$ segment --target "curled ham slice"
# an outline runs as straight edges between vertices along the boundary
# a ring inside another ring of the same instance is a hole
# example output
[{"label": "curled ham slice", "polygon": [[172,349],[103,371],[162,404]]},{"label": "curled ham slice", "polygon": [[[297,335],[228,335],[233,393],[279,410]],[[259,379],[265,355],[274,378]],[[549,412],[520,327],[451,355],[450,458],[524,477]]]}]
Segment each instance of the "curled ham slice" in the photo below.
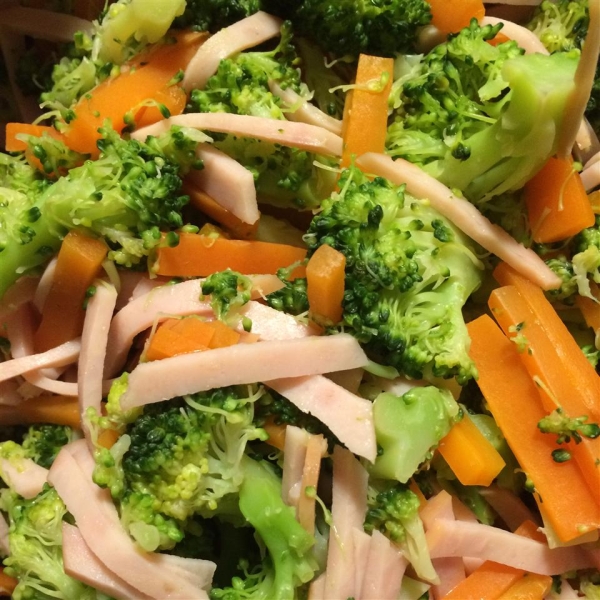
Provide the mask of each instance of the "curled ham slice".
[{"label": "curled ham slice", "polygon": [[279,35],[282,21],[262,11],[260,11],[232,25],[221,30],[206,41],[199,49],[186,68],[182,85],[185,90],[189,92],[193,89],[202,89],[210,77],[217,71],[220,61]]},{"label": "curled ham slice", "polygon": [[477,208],[466,200],[455,196],[450,189],[414,165],[402,159],[395,160],[382,154],[366,153],[357,159],[358,166],[366,171],[386,178],[397,185],[406,184],[408,192],[418,198],[428,199],[433,207],[457,227],[487,250],[500,258],[520,273],[545,290],[558,288],[561,284],[560,278],[531,250],[520,244],[499,226],[493,224],[479,212]]},{"label": "curled ham slice", "polygon": [[[259,336],[263,340],[273,341],[276,340],[283,340],[303,338],[316,333],[311,327],[298,321],[295,317],[254,301],[250,301],[244,307],[241,312],[243,316],[249,318],[252,322],[252,333]],[[242,329],[240,324],[239,329]]]},{"label": "curled ham slice", "polygon": [[309,436],[308,432],[301,428],[289,425],[286,428],[285,438],[283,467],[282,478],[282,498],[287,505],[297,508],[301,491],[300,488],[301,484]]},{"label": "curled ham slice", "polygon": [[128,408],[158,402],[179,396],[231,385],[246,384],[286,377],[297,377],[363,366],[369,361],[356,340],[349,333],[330,336],[312,336],[300,339],[280,341],[268,341],[251,344],[239,344],[207,351],[181,355],[138,365],[129,376],[128,388],[121,400],[121,407]]},{"label": "curled ham slice", "polygon": [[468,556],[503,564],[529,572],[544,575],[556,575],[569,571],[593,567],[593,557],[577,547],[567,547],[551,549],[545,544],[493,527],[481,524],[439,518],[426,533],[431,558],[458,557]]},{"label": "curled ham slice", "polygon": [[310,584],[308,595],[308,600],[325,600],[325,592],[326,572],[323,573],[313,580]]},{"label": "curled ham slice", "polygon": [[42,368],[64,366],[76,362],[79,356],[81,347],[81,342],[78,338],[64,343],[59,346],[44,352],[37,354],[26,355],[0,363],[0,381],[5,381],[14,377],[35,371]]},{"label": "curled ham slice", "polygon": [[[84,433],[89,440],[90,433],[86,417],[87,408],[94,408],[97,414],[101,414],[101,404],[103,393],[103,374],[108,338],[108,333],[117,298],[117,292],[114,286],[98,281],[96,292],[89,301],[84,322],[77,382],[78,387],[79,405]],[[92,447],[94,442],[88,440]]]},{"label": "curled ham slice", "polygon": [[251,172],[225,153],[207,144],[201,144],[197,150],[197,156],[204,162],[204,169],[191,171],[188,177],[197,187],[205,192],[218,204],[245,223],[254,224],[260,216],[253,176]]},{"label": "curled ham slice", "polygon": [[399,597],[403,576],[408,563],[398,548],[393,545],[388,538],[376,530],[372,534],[365,576],[360,594],[360,600],[395,600]]},{"label": "curled ham slice", "polygon": [[10,8],[4,8],[0,14],[0,26],[8,28],[22,34],[38,39],[53,42],[72,42],[74,34],[80,31],[92,32],[93,28],[92,22],[73,16],[52,11],[14,6]]},{"label": "curled ham slice", "polygon": [[19,308],[24,304],[33,301],[39,281],[38,277],[23,276],[16,281],[6,292],[2,298],[0,306],[0,325],[4,325],[9,317]]},{"label": "curled ham slice", "polygon": [[100,591],[117,600],[149,600],[150,596],[145,595],[129,585],[106,567],[93,553],[87,545],[77,527],[63,521],[62,526],[62,539],[63,561],[65,573],[71,577],[88,585]]},{"label": "curled ham slice", "polygon": [[48,470],[40,466],[30,459],[26,458],[21,458],[8,460],[4,458],[0,460],[0,473],[5,483],[19,495],[26,499],[30,499],[35,497],[41,492],[43,487],[47,480],[48,474]]},{"label": "curled ham slice", "polygon": [[532,53],[549,54],[544,45],[534,33],[528,29],[511,21],[494,17],[486,16],[481,20],[481,26],[503,24],[502,33],[512,40],[516,41],[518,45],[528,53]]},{"label": "curled ham slice", "polygon": [[340,446],[335,446],[333,457],[332,520],[327,559],[325,587],[323,597],[329,599],[359,597],[360,591],[355,589],[354,530],[362,530],[367,510],[367,495],[368,473],[352,453]]},{"label": "curled ham slice", "polygon": [[[173,316],[197,315],[214,316],[209,302],[200,299],[202,295],[202,279],[195,279],[180,283],[151,288],[145,293],[136,294],[138,287],[133,293],[134,299],[116,314],[111,324],[108,340],[108,350],[105,367],[105,376],[112,376],[123,366],[132,342],[136,335],[152,326],[156,320],[160,321]],[[250,277],[253,283],[252,297],[261,297],[282,287],[281,281],[275,275],[256,275]]]},{"label": "curled ham slice", "polygon": [[287,119],[293,121],[301,122],[321,127],[339,136],[342,136],[342,122],[325,113],[290,88],[282,89],[276,81],[270,80],[269,87],[272,93],[280,98],[285,106],[289,109],[285,114]]},{"label": "curled ham slice", "polygon": [[302,411],[313,415],[326,425],[351,452],[374,462],[377,452],[372,409],[372,403],[348,391],[327,378],[319,375],[291,378],[266,381],[264,383],[288,399]]},{"label": "curled ham slice", "polygon": [[[185,570],[169,562],[160,555],[141,552],[126,533],[122,526],[108,490],[99,488],[91,480],[94,461],[89,453],[85,440],[80,440],[62,448],[51,468],[48,480],[55,488],[69,511],[73,515],[85,543],[102,564],[132,587],[153,599],[186,600],[206,600],[208,596],[205,590],[195,585]],[[214,571],[214,564],[207,561],[208,567]]]},{"label": "curled ham slice", "polygon": [[357,528],[352,531],[353,540],[354,562],[355,567],[354,576],[354,583],[355,589],[358,593],[355,600],[362,600],[362,595],[363,585],[365,578],[371,545],[371,536],[362,529]]},{"label": "curled ham slice", "polygon": [[55,257],[47,265],[40,279],[33,299],[33,303],[37,310],[41,313],[51,286],[55,271],[57,262],[57,258]]},{"label": "curled ham slice", "polygon": [[600,186],[600,160],[597,160],[583,170],[581,174],[581,180],[586,192],[590,192],[596,187]]},{"label": "curled ham slice", "polygon": [[324,155],[341,156],[343,143],[341,137],[321,127],[311,125],[261,117],[226,113],[191,113],[168,118],[134,132],[130,137],[143,141],[148,136],[157,136],[167,131],[174,125],[259,139]]},{"label": "curled ham slice", "polygon": [[119,277],[120,281],[116,306],[116,310],[118,311],[125,307],[127,304],[136,298],[149,292],[153,289],[160,286],[165,285],[169,282],[169,278],[161,277],[149,278],[146,273],[127,270],[119,271]]}]

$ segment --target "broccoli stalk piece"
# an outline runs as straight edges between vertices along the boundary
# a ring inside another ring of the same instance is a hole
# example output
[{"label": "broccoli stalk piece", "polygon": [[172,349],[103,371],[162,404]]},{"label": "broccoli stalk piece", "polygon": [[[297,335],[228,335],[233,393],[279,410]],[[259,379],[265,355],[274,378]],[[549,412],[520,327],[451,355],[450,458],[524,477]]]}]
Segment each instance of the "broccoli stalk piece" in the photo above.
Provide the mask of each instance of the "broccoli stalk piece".
[{"label": "broccoli stalk piece", "polygon": [[244,478],[239,493],[239,508],[248,523],[255,528],[267,551],[259,571],[249,574],[246,579],[234,578],[231,588],[213,589],[210,595],[212,600],[296,600],[299,596],[298,588],[311,580],[318,567],[312,555],[312,548],[315,542],[314,537],[307,533],[297,521],[293,509],[285,504],[281,498],[281,481],[266,461],[257,462],[246,456],[242,459]]},{"label": "broccoli stalk piece", "polygon": [[594,439],[600,436],[600,426],[595,423],[588,423],[588,416],[582,416],[575,418],[569,418],[561,408],[557,408],[551,413],[539,421],[538,427],[542,433],[557,434],[557,444],[569,443],[572,439],[577,445],[581,442],[583,437]]},{"label": "broccoli stalk piece", "polygon": [[465,237],[425,202],[417,200],[381,177],[370,181],[358,169],[352,168],[342,173],[339,192],[324,201],[322,211],[315,216],[305,237],[311,255],[321,244],[328,244],[344,254],[346,258],[345,293],[343,303],[343,326],[361,342],[376,361],[390,365],[413,378],[422,379],[424,375],[455,377],[463,383],[475,375],[476,370],[468,354],[469,340],[461,310],[468,297],[480,285],[481,275],[479,263],[467,246]]},{"label": "broccoli stalk piece", "polygon": [[405,76],[396,82],[392,101],[395,107],[395,121],[389,126],[386,144],[388,153],[395,157],[403,157],[423,167],[426,171],[451,188],[461,190],[468,199],[480,205],[496,195],[521,188],[555,151],[556,136],[567,100],[573,87],[578,54],[560,53],[550,56],[524,55],[514,42],[507,42],[494,47],[487,43],[499,30],[498,26],[480,27],[474,19],[469,26],[432,51]]},{"label": "broccoli stalk piece", "polygon": [[540,40],[550,53],[559,52],[566,52],[581,48],[587,34],[589,23],[588,0],[544,0],[536,9],[532,19],[527,26]]},{"label": "broccoli stalk piece", "polygon": [[382,485],[378,482],[377,487],[369,486],[368,491],[368,508],[364,526],[365,530],[370,533],[375,530],[380,531],[400,547],[420,578],[430,581],[439,581],[436,574],[429,555],[423,525],[418,513],[420,504],[417,496],[405,486],[399,483]]},{"label": "broccoli stalk piece", "polygon": [[374,400],[373,415],[377,443],[381,450],[370,470],[371,474],[376,478],[395,480],[405,484],[421,465],[432,457],[432,452],[439,442],[450,430],[459,417],[459,407],[449,391],[439,389],[433,386],[416,387],[399,397],[389,393],[382,393]]}]

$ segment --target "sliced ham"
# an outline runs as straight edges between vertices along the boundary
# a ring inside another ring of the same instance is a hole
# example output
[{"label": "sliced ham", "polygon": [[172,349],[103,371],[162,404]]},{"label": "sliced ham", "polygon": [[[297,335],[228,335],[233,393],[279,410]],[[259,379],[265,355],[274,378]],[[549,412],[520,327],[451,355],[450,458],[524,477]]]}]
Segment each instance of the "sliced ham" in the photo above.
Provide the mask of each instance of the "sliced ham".
[{"label": "sliced ham", "polygon": [[486,16],[481,20],[481,26],[502,24],[502,33],[512,40],[516,41],[519,46],[524,49],[527,54],[538,53],[548,55],[549,53],[543,44],[533,32],[526,28],[511,21],[494,17]]},{"label": "sliced ham", "polygon": [[218,204],[245,223],[254,224],[260,217],[257,200],[254,178],[251,172],[235,160],[223,152],[207,144],[201,144],[197,150],[197,156],[204,162],[204,169],[191,171],[188,177],[198,188],[206,193]]},{"label": "sliced ham", "polygon": [[276,81],[270,80],[269,87],[272,93],[280,98],[287,109],[285,115],[288,120],[305,123],[321,127],[339,136],[342,136],[342,122],[338,119],[331,117],[309,102],[308,99],[301,96],[291,88],[283,89]]},{"label": "sliced ham", "polygon": [[260,11],[228,27],[222,29],[206,41],[199,49],[186,68],[182,85],[185,90],[189,92],[194,89],[202,89],[210,77],[216,73],[221,60],[228,58],[244,50],[252,47],[279,35],[282,21],[264,12]]},{"label": "sliced ham", "polygon": [[266,385],[285,397],[304,412],[311,414],[327,425],[343,444],[352,452],[374,463],[377,452],[372,410],[372,403],[349,392],[326,377],[318,376],[269,380],[264,380]]},{"label": "sliced ham", "polygon": [[119,517],[108,490],[99,488],[91,480],[93,459],[89,453],[85,440],[80,440],[62,448],[51,468],[48,480],[55,488],[74,518],[85,543],[102,564],[133,588],[153,599],[186,600],[206,600],[208,596],[205,590],[191,583],[185,571],[170,564],[161,555],[141,552],[126,533],[120,522]]},{"label": "sliced ham", "polygon": [[541,575],[556,575],[573,570],[578,570],[592,567],[594,559],[579,547],[568,547],[551,549],[545,544],[487,525],[439,518],[426,533],[427,540],[432,558],[459,557],[468,556],[495,562]]},{"label": "sliced ham", "polygon": [[130,586],[122,579],[118,577],[104,565],[88,547],[77,527],[63,521],[62,526],[62,539],[63,561],[65,573],[71,577],[88,585],[100,591],[117,600],[149,600],[151,597]]},{"label": "sliced ham", "polygon": [[287,505],[297,508],[300,494],[300,489],[309,436],[308,432],[301,428],[289,425],[286,428],[284,450],[282,480],[282,498]]},{"label": "sliced ham", "polygon": [[35,497],[41,492],[43,487],[47,480],[48,474],[48,470],[40,466],[30,459],[26,458],[10,459],[12,460],[2,458],[0,461],[0,474],[7,485],[19,495],[26,499],[30,499]]},{"label": "sliced ham", "polygon": [[308,493],[307,489],[311,488],[316,491],[318,485],[321,465],[321,460],[327,453],[327,442],[322,434],[309,434],[302,475],[300,486],[300,493],[297,511],[297,517],[299,522],[302,526],[310,535],[314,535],[315,528],[316,508],[316,499],[314,495]]},{"label": "sliced ham", "polygon": [[9,536],[9,526],[4,516],[0,513],[0,555],[4,557],[10,555]]},{"label": "sliced ham", "polygon": [[544,262],[535,252],[521,245],[499,226],[493,224],[479,212],[477,208],[469,202],[453,194],[450,189],[414,165],[402,159],[395,160],[382,154],[366,153],[357,159],[357,164],[367,172],[384,177],[397,185],[406,184],[408,192],[418,198],[429,200],[432,207],[448,219],[458,228],[487,250],[500,258],[520,273],[545,290],[560,288],[561,280]]},{"label": "sliced ham", "polygon": [[131,301],[141,295],[146,294],[157,287],[165,285],[169,282],[169,278],[159,277],[150,278],[147,273],[139,272],[128,270],[119,271],[119,282],[117,303],[115,308],[118,311],[125,307]]},{"label": "sliced ham", "polygon": [[19,392],[19,385],[18,381],[5,381],[0,383],[0,405],[9,406],[14,406],[20,403],[24,399]]},{"label": "sliced ham", "polygon": [[365,532],[363,528],[357,528],[352,531],[354,552],[354,588],[357,592],[356,600],[362,600],[363,583],[365,578],[371,545],[371,536]]},{"label": "sliced ham", "polygon": [[359,600],[397,600],[402,584],[403,575],[408,563],[398,548],[393,545],[388,538],[376,530],[372,534],[368,561]]},{"label": "sliced ham", "polygon": [[308,595],[308,600],[326,600],[324,595],[325,591],[326,573],[324,572],[311,582],[310,585]]},{"label": "sliced ham", "polygon": [[486,488],[481,488],[480,492],[483,497],[497,513],[511,531],[515,531],[523,522],[528,520],[539,524],[539,519],[523,502],[518,496],[511,491],[494,484]]},{"label": "sliced ham", "polygon": [[179,396],[231,385],[247,384],[286,377],[299,377],[364,366],[369,361],[357,341],[349,333],[330,336],[312,336],[301,339],[281,341],[268,341],[251,344],[240,344],[208,351],[181,355],[138,365],[129,376],[129,386],[121,400],[121,407],[128,408],[158,402]]},{"label": "sliced ham", "polygon": [[254,116],[225,113],[191,113],[168,118],[157,123],[140,129],[131,134],[131,138],[143,141],[149,136],[157,136],[166,132],[174,125],[207,131],[230,134],[263,140],[282,145],[297,148],[318,154],[337,156],[341,156],[343,143],[341,137],[321,127],[306,124]]},{"label": "sliced ham", "polygon": [[598,160],[589,166],[584,169],[581,174],[581,179],[586,192],[590,192],[596,188],[600,186],[600,160]]},{"label": "sliced ham", "polygon": [[33,299],[33,303],[37,310],[41,313],[51,286],[56,268],[57,258],[55,257],[47,265],[40,279]]},{"label": "sliced ham", "polygon": [[16,281],[6,292],[2,298],[0,305],[0,325],[3,326],[16,310],[24,304],[31,302],[34,298],[39,281],[38,277],[24,276]]},{"label": "sliced ham", "polygon": [[252,322],[252,333],[267,341],[297,339],[306,337],[318,333],[313,328],[300,322],[293,316],[254,301],[250,301],[240,311],[243,316],[249,318]]},{"label": "sliced ham", "polygon": [[101,414],[101,403],[103,395],[103,375],[109,329],[117,299],[117,292],[114,286],[98,281],[95,295],[90,299],[87,308],[84,322],[78,372],[78,387],[79,405],[84,433],[90,444],[90,448],[93,448],[93,442],[90,438],[89,424],[86,415],[88,408],[94,408],[97,415]]},{"label": "sliced ham", "polygon": [[364,375],[364,369],[357,368],[359,369],[354,369],[328,374],[326,377],[349,392],[353,394],[357,394]]},{"label": "sliced ham", "polygon": [[327,600],[345,600],[361,593],[355,589],[354,529],[363,529],[367,508],[367,496],[368,474],[351,452],[337,445],[333,454],[332,522],[328,550],[324,596]]}]

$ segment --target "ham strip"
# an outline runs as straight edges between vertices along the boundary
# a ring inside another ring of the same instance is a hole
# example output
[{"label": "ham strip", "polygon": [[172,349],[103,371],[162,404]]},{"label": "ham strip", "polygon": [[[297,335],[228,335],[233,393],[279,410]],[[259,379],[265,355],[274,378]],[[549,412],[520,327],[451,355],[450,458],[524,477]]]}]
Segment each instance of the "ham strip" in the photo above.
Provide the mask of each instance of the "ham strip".
[{"label": "ham strip", "polygon": [[189,92],[194,89],[203,89],[210,77],[215,74],[221,61],[244,50],[257,45],[279,35],[282,21],[262,11],[260,11],[232,25],[221,30],[206,41],[198,50],[186,68],[182,85],[185,90]]},{"label": "ham strip", "polygon": [[308,595],[308,600],[325,600],[325,591],[326,573],[324,572],[311,582],[310,585]]},{"label": "ham strip", "polygon": [[558,288],[561,284],[560,278],[531,250],[520,244],[499,226],[493,224],[479,212],[477,208],[466,200],[455,196],[450,189],[414,165],[402,159],[395,160],[382,154],[366,153],[356,160],[359,167],[367,172],[384,177],[397,185],[406,184],[408,192],[418,198],[429,200],[432,207],[448,219],[457,227],[487,250],[500,258],[520,273],[545,290]]},{"label": "ham strip", "polygon": [[126,533],[122,526],[108,490],[100,488],[92,483],[90,466],[94,463],[84,440],[80,440],[62,448],[51,468],[48,480],[56,489],[70,513],[74,516],[81,535],[87,546],[106,567],[129,585],[150,597],[156,599],[183,600],[208,599],[206,591],[189,582],[184,570],[170,567],[160,555],[141,552]]},{"label": "ham strip", "polygon": [[509,490],[493,484],[486,488],[481,488],[480,492],[483,497],[498,514],[511,531],[515,531],[523,522],[528,520],[539,524],[539,518],[524,504],[520,498]]},{"label": "ham strip", "polygon": [[57,258],[55,257],[47,265],[40,279],[34,296],[33,303],[37,310],[41,313],[51,286],[53,280],[57,262]]},{"label": "ham strip", "polygon": [[[316,331],[309,326],[300,322],[294,317],[265,305],[254,301],[250,301],[241,309],[241,314],[252,321],[252,327],[251,332],[266,341],[297,339],[316,334]],[[241,332],[243,329],[240,324],[237,330]]]},{"label": "ham strip", "polygon": [[96,292],[89,301],[84,322],[77,383],[82,426],[90,445],[90,449],[93,449],[93,443],[91,439],[88,421],[86,417],[87,409],[92,407],[100,416],[103,391],[103,381],[102,377],[107,347],[109,329],[117,298],[117,292],[114,286],[98,281]]},{"label": "ham strip", "polygon": [[0,556],[7,556],[10,554],[9,537],[9,526],[4,516],[0,513]]},{"label": "ham strip", "polygon": [[283,461],[282,486],[282,498],[285,503],[296,508],[298,507],[303,472],[309,436],[308,432],[301,428],[289,425],[286,428]]},{"label": "ham strip", "polygon": [[596,187],[600,186],[600,161],[597,160],[589,166],[582,171],[581,176],[582,183],[585,189],[588,193],[592,191]]},{"label": "ham strip", "polygon": [[32,372],[45,367],[55,367],[68,365],[76,362],[79,356],[81,347],[81,342],[78,338],[64,343],[59,346],[38,354],[27,355],[0,363],[0,381],[5,381],[17,376]]},{"label": "ham strip", "polygon": [[125,581],[118,577],[105,566],[93,553],[87,545],[77,527],[63,521],[62,526],[62,539],[63,561],[65,573],[71,577],[88,585],[100,591],[117,600],[149,600],[150,597],[129,586]]},{"label": "ham strip", "polygon": [[408,563],[398,548],[393,545],[387,537],[375,529],[372,535],[368,560],[359,600],[397,600],[402,584],[403,575]]},{"label": "ham strip", "polygon": [[23,276],[16,281],[6,292],[2,298],[0,306],[0,325],[4,326],[8,318],[12,317],[12,313],[24,304],[33,301],[39,281],[38,277]]},{"label": "ham strip", "polygon": [[11,460],[2,458],[0,461],[0,474],[7,485],[19,495],[26,499],[30,499],[36,497],[42,490],[48,476],[48,470],[38,465],[32,460],[27,458],[11,459]]},{"label": "ham strip", "polygon": [[70,15],[58,13],[53,11],[21,7],[4,8],[0,16],[0,26],[9,28],[21,34],[33,37],[33,38],[53,42],[72,42],[74,34],[80,31],[92,32],[93,28],[92,22]]},{"label": "ham strip", "polygon": [[207,351],[180,355],[157,361],[139,364],[130,374],[128,388],[121,400],[121,405],[124,409],[162,401],[175,397],[232,385],[247,384],[285,377],[298,377],[363,366],[369,361],[356,340],[349,333],[330,336],[314,336],[294,340],[261,342],[253,344],[239,344]]},{"label": "ham strip", "polygon": [[341,156],[343,143],[342,138],[321,127],[305,124],[254,116],[225,113],[191,113],[168,118],[138,130],[131,134],[132,139],[143,141],[149,136],[157,136],[166,132],[174,125],[221,133],[231,134],[268,141],[273,143],[296,148],[323,155]]},{"label": "ham strip", "polygon": [[330,530],[324,598],[345,600],[360,595],[360,590],[355,590],[354,530],[363,528],[367,507],[367,496],[368,474],[352,453],[340,446],[336,446],[333,455],[332,521],[332,526]]},{"label": "ham strip", "polygon": [[481,26],[503,24],[501,32],[510,39],[516,41],[519,46],[524,49],[527,54],[538,53],[548,55],[549,53],[543,44],[533,32],[526,28],[511,21],[489,16],[485,16],[481,21]]},{"label": "ham strip", "polygon": [[270,387],[288,399],[302,411],[313,415],[326,425],[351,452],[374,462],[377,452],[372,410],[372,403],[349,392],[326,377],[320,376],[300,377],[265,381],[266,386]]},{"label": "ham strip", "polygon": [[472,556],[483,560],[488,560],[541,575],[556,575],[569,571],[593,567],[593,558],[577,547],[567,547],[551,549],[545,544],[487,525],[442,519],[438,519],[426,534],[428,544],[432,558]]},{"label": "ham strip", "polygon": [[354,563],[355,567],[354,574],[354,583],[355,589],[358,593],[354,600],[362,600],[362,592],[368,563],[372,537],[361,528],[357,528],[352,531],[354,551]]},{"label": "ham strip", "polygon": [[207,144],[201,144],[197,150],[197,157],[203,161],[205,169],[192,171],[188,177],[199,189],[207,193],[218,204],[245,223],[254,224],[260,217],[254,183],[254,178],[251,172],[225,153]]},{"label": "ham strip", "polygon": [[339,136],[342,136],[342,122],[328,115],[312,104],[307,99],[302,97],[291,88],[282,89],[276,81],[270,80],[269,87],[272,93],[280,98],[288,110],[285,115],[288,120],[305,123],[321,127]]}]

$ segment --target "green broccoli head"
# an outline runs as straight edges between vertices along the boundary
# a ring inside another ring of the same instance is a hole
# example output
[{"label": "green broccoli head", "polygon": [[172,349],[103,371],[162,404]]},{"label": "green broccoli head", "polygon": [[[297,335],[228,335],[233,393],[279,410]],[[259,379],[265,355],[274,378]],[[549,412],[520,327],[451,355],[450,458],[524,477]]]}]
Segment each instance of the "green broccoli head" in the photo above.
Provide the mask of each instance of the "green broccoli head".
[{"label": "green broccoli head", "polygon": [[536,9],[532,19],[526,26],[539,38],[550,53],[580,49],[586,36],[589,24],[588,0],[543,0]]},{"label": "green broccoli head", "polygon": [[224,271],[209,275],[202,283],[202,295],[210,295],[210,301],[214,312],[218,319],[228,322],[235,319],[237,312],[251,299],[252,281],[246,276],[234,271],[228,269]]},{"label": "green broccoli head", "polygon": [[542,433],[553,434],[557,434],[557,444],[569,443],[572,438],[576,444],[580,443],[583,437],[590,439],[594,439],[600,436],[600,426],[596,423],[588,423],[588,415],[572,418],[565,414],[561,408],[557,408],[551,413],[539,421],[538,428]]},{"label": "green broccoli head", "polygon": [[284,285],[284,287],[268,295],[266,299],[269,306],[277,310],[285,312],[296,316],[307,312],[309,308],[307,293],[307,283],[306,278],[297,278],[291,281],[284,277],[280,277]]},{"label": "green broccoli head", "polygon": [[31,459],[44,468],[50,468],[60,449],[74,439],[73,435],[73,431],[70,427],[66,426],[47,424],[35,425],[30,427],[23,439],[22,446],[26,457]]},{"label": "green broccoli head", "polygon": [[545,261],[548,267],[561,278],[561,286],[557,289],[546,292],[548,297],[552,302],[557,301],[572,305],[578,290],[577,282],[571,261],[567,259],[563,254],[554,258],[549,259]]},{"label": "green broccoli head", "polygon": [[263,8],[261,0],[187,0],[185,10],[182,16],[175,21],[175,25],[182,28],[189,27],[201,31],[217,32],[221,28],[226,27],[255,13]]},{"label": "green broccoli head", "polygon": [[464,236],[424,201],[417,200],[381,177],[370,181],[356,168],[344,172],[340,180],[340,190],[323,203],[323,210],[314,217],[306,237],[310,254],[323,244],[328,244],[346,256],[346,274],[343,307],[343,324],[365,347],[377,361],[390,365],[412,377],[420,379],[425,373],[443,377],[456,377],[463,382],[474,376],[476,371],[468,355],[469,341],[461,310],[468,297],[480,285],[481,275],[478,261],[467,246]]}]

